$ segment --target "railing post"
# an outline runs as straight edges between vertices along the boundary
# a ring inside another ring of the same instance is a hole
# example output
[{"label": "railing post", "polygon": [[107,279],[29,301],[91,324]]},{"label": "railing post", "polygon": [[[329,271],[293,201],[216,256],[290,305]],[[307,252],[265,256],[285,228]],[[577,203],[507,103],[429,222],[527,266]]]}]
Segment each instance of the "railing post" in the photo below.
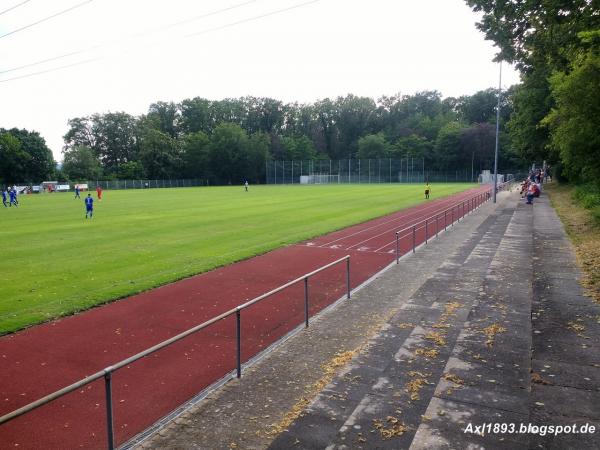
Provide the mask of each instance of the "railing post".
[{"label": "railing post", "polygon": [[425,244],[429,243],[428,242],[428,219],[426,219],[425,224]]},{"label": "railing post", "polygon": [[412,246],[413,254],[415,253],[416,241],[416,227],[417,226],[413,225],[412,230]]},{"label": "railing post", "polygon": [[305,323],[305,327],[308,328],[309,324],[309,307],[308,286],[308,277],[304,277],[304,295]]},{"label": "railing post", "polygon": [[350,275],[350,258],[348,257],[346,261],[346,272],[347,292],[347,299],[350,299],[351,294]]},{"label": "railing post", "polygon": [[447,228],[447,210],[445,210],[444,213],[444,229],[446,232]]},{"label": "railing post", "polygon": [[438,221],[439,217],[436,213],[436,238],[438,237],[439,229],[439,223]]},{"label": "railing post", "polygon": [[236,358],[237,378],[241,378],[242,373],[241,364],[241,310],[237,309],[236,312]]},{"label": "railing post", "polygon": [[396,263],[399,264],[399,232],[396,232]]},{"label": "railing post", "polygon": [[105,369],[105,373],[104,377],[105,381],[106,407],[107,431],[107,448],[110,450],[114,450],[114,438],[113,419],[112,396],[112,392],[111,373],[110,369]]},{"label": "railing post", "polygon": [[451,212],[451,225],[453,228],[454,222],[454,207],[452,207]]}]

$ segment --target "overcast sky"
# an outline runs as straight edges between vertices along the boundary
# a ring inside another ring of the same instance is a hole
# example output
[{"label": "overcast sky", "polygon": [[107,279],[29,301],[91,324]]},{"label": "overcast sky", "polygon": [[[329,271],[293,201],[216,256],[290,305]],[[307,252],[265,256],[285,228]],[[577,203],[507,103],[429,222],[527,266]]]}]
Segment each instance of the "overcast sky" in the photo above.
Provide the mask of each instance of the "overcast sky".
[{"label": "overcast sky", "polygon": [[[145,113],[151,103],[158,101],[178,101],[198,96],[214,100],[248,95],[272,97],[284,101],[312,102],[327,97],[332,98],[350,93],[375,98],[396,93],[409,94],[424,90],[439,90],[444,97],[468,94],[498,85],[498,64],[491,61],[497,51],[474,26],[478,18],[462,0],[185,0],[0,0],[0,128],[15,127],[38,131],[46,140],[56,159],[62,160],[61,152],[68,119],[98,113],[121,111],[134,115]],[[520,81],[516,70],[504,64],[502,86],[507,87]],[[73,7],[70,11],[20,31],[11,32]],[[75,52],[76,54],[16,70],[12,69]]]}]

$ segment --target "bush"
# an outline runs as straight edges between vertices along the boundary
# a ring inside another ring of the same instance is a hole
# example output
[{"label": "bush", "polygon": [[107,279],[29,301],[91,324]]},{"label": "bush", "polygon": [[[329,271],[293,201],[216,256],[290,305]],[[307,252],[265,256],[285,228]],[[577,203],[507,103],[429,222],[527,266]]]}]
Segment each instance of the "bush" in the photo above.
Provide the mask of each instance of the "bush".
[{"label": "bush", "polygon": [[587,184],[585,185],[581,185],[576,187],[573,193],[573,200],[580,205],[589,210],[596,225],[600,225],[600,188],[593,184]]}]

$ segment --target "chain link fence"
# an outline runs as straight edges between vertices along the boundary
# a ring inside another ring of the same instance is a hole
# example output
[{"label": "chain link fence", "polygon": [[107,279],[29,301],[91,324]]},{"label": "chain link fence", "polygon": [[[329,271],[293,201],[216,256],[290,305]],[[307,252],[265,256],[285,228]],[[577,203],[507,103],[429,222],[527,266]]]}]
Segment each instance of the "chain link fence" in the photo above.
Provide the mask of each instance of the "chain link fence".
[{"label": "chain link fence", "polygon": [[106,180],[60,181],[45,181],[39,184],[21,183],[16,186],[19,193],[24,193],[30,191],[35,193],[48,192],[56,192],[73,191],[78,184],[82,189],[94,190],[99,186],[104,190],[142,189],[159,188],[175,188],[204,186],[208,186],[208,180],[204,179],[141,179],[135,180]]},{"label": "chain link fence", "polygon": [[[158,188],[177,188],[184,187],[207,186],[207,180],[197,179],[178,179],[146,180],[142,179],[140,180],[108,180],[86,181],[88,185],[89,189],[95,189],[98,185],[103,189],[115,190],[124,189],[135,189]],[[74,184],[82,184],[80,183],[72,183],[74,188]]]},{"label": "chain link fence", "polygon": [[285,161],[267,161],[266,166],[266,184],[295,184],[370,183],[414,183],[437,182],[477,182],[479,173],[472,168],[457,170],[440,171],[428,170],[422,158],[408,158],[404,159],[361,159],[327,160]]}]

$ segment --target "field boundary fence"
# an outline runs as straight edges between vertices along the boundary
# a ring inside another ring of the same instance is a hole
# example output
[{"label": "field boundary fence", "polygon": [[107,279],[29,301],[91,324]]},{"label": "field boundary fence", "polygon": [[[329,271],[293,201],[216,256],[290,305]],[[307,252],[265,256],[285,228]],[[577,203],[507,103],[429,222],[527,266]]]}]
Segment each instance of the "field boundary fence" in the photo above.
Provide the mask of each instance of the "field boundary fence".
[{"label": "field boundary fence", "polygon": [[[408,242],[408,252],[416,253],[417,243],[417,236],[423,239],[423,244],[427,244],[430,238],[434,236],[437,237],[442,230],[446,231],[449,226],[454,226],[454,222],[460,222],[460,219],[473,212],[487,202],[492,199],[493,185],[488,190],[479,193],[467,199],[459,201],[451,206],[407,227],[405,227],[395,232],[395,250],[396,264],[399,264],[401,253],[401,242],[406,239]],[[505,190],[509,190],[514,181],[514,177],[507,181],[497,185],[497,192]]]},{"label": "field boundary fence", "polygon": [[460,182],[477,182],[479,171],[475,172],[473,168],[465,168],[458,170],[432,170],[427,167],[426,161],[422,158],[415,158],[393,159],[387,158],[385,159],[353,159],[331,160],[272,160],[266,162],[266,184],[346,184],[355,183],[366,184],[391,183]]},{"label": "field boundary fence", "polygon": [[[203,186],[207,186],[207,180],[197,179],[145,179],[135,180],[106,180],[88,181],[86,182],[91,189],[95,189],[98,185],[103,189],[113,190],[130,189],[170,188],[192,187]],[[80,183],[71,183],[74,185]]]},{"label": "field boundary fence", "polygon": [[34,192],[45,192],[44,187],[52,186],[52,191],[73,191],[76,185],[87,186],[87,190],[94,190],[99,186],[104,190],[146,189],[165,188],[176,188],[191,187],[208,186],[208,179],[117,179],[115,180],[92,180],[46,181],[38,184],[26,182],[15,184],[21,188],[30,187],[39,187],[39,190],[34,188]]}]

